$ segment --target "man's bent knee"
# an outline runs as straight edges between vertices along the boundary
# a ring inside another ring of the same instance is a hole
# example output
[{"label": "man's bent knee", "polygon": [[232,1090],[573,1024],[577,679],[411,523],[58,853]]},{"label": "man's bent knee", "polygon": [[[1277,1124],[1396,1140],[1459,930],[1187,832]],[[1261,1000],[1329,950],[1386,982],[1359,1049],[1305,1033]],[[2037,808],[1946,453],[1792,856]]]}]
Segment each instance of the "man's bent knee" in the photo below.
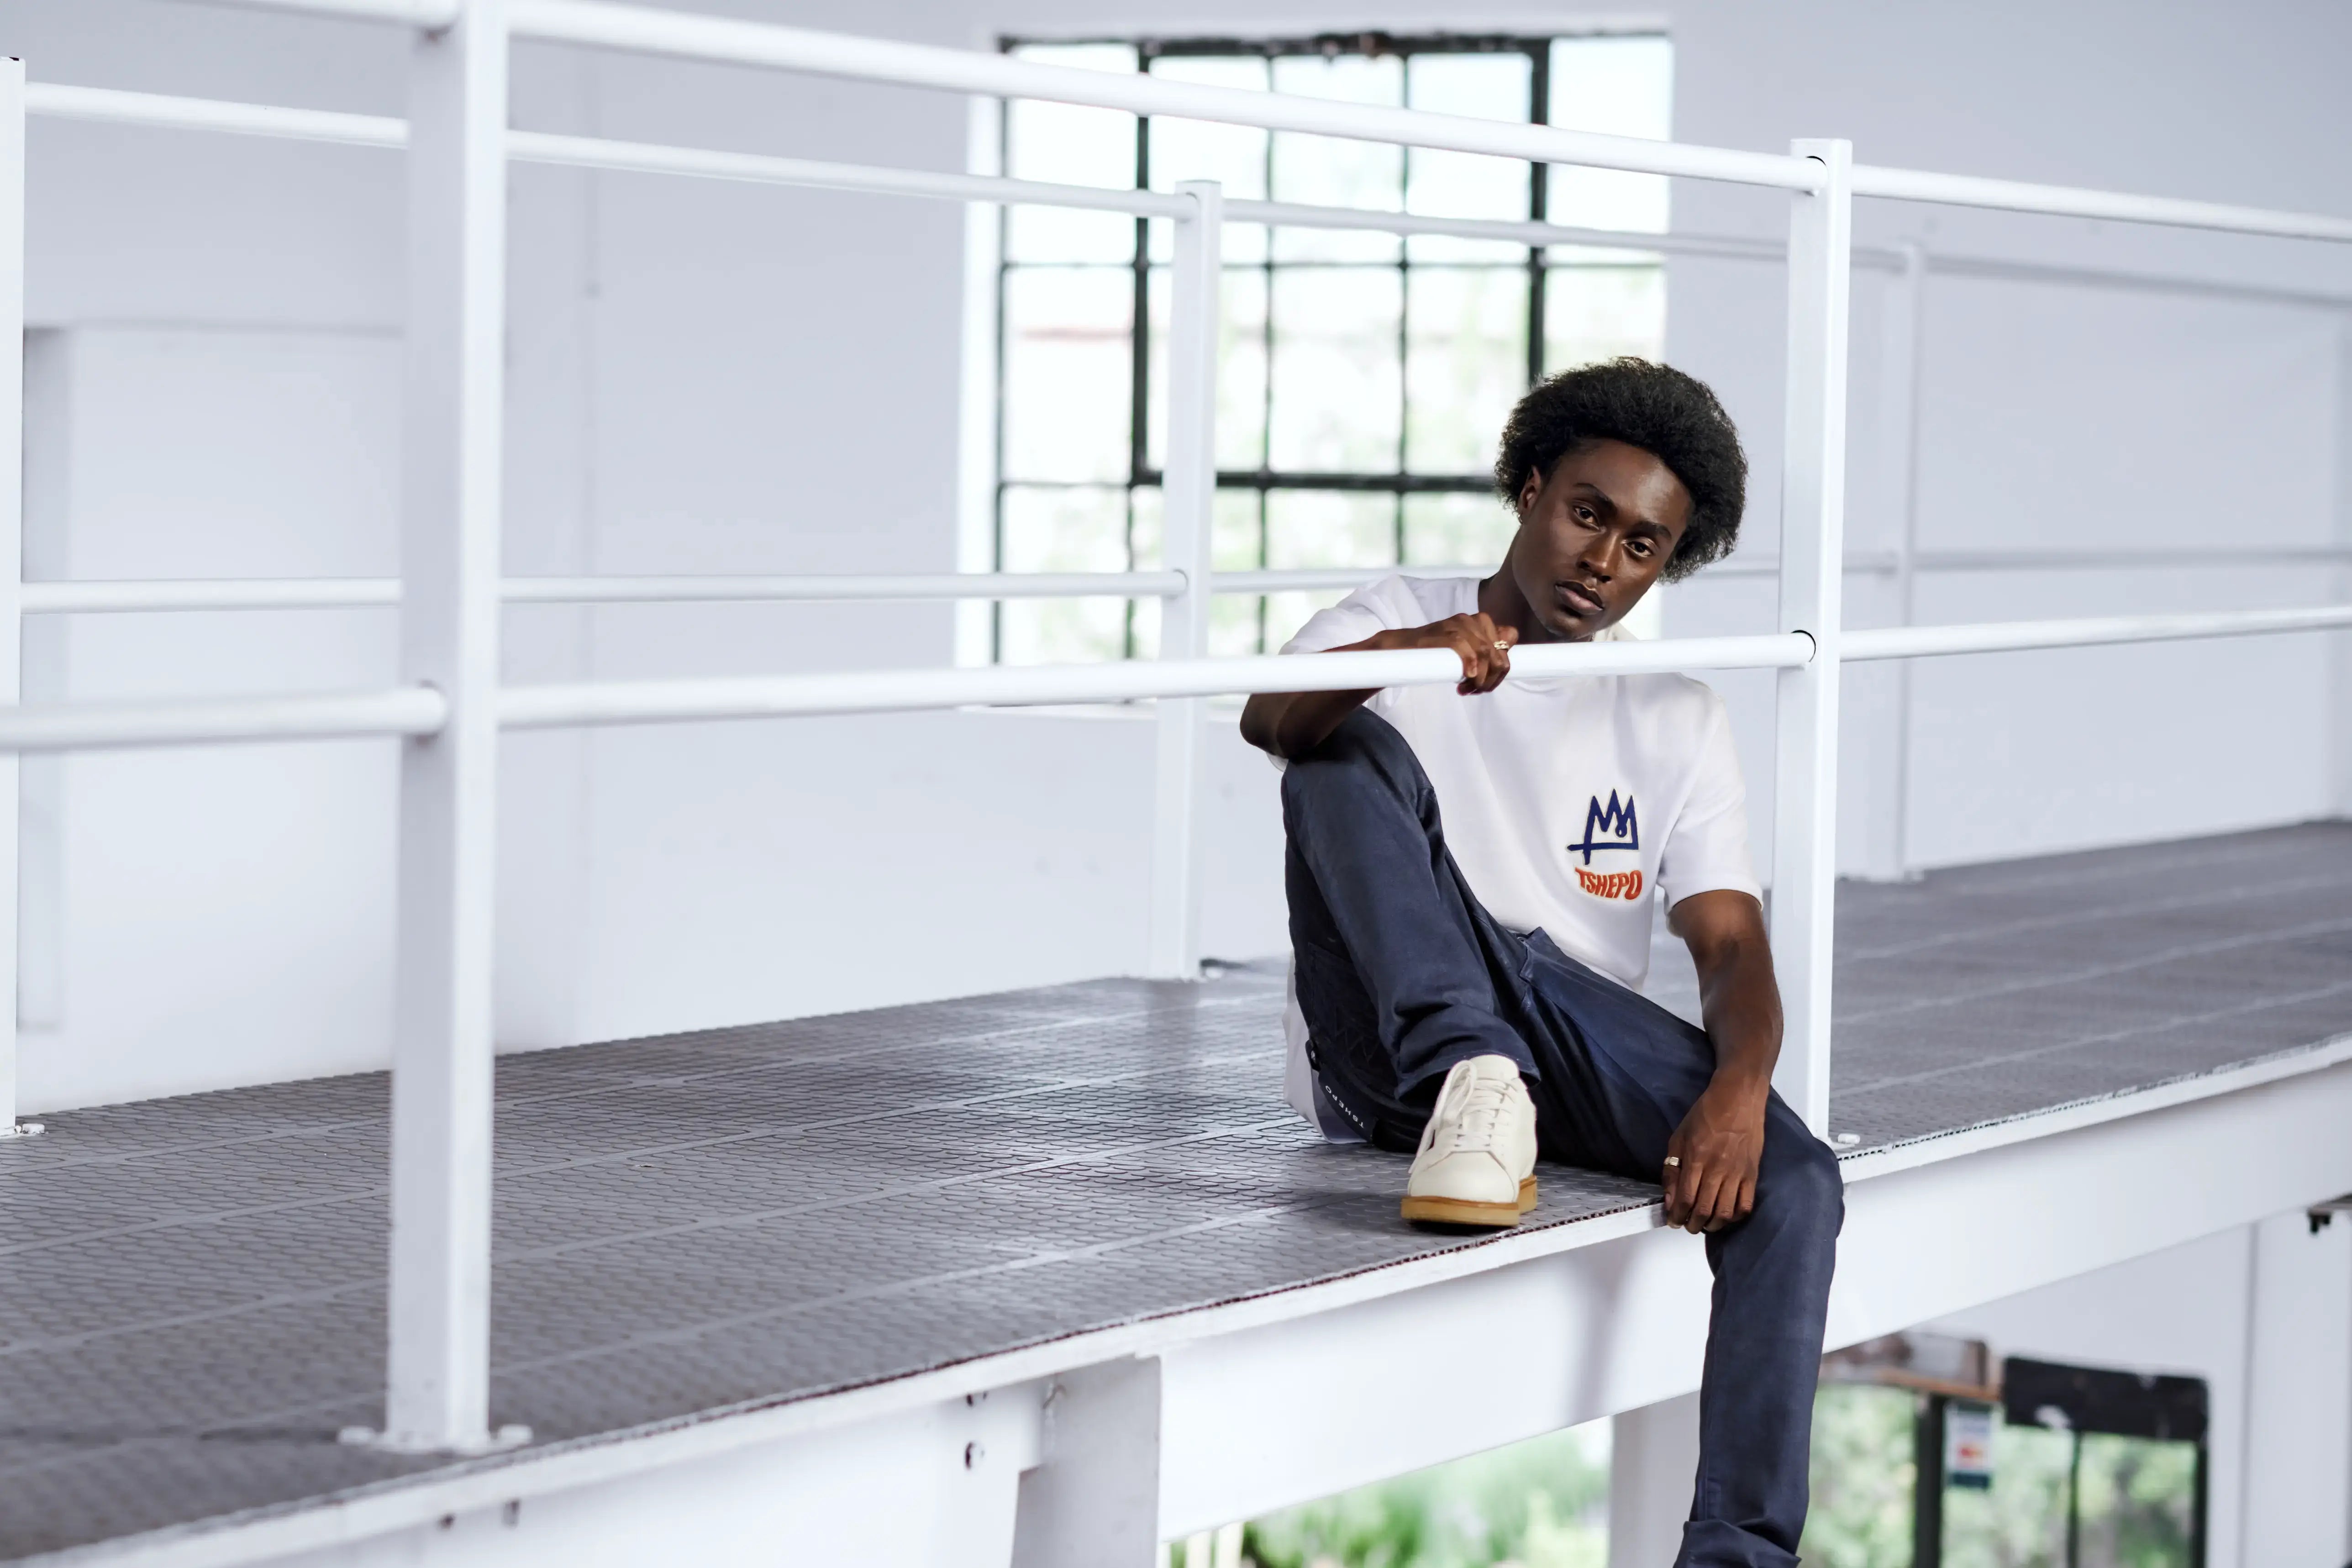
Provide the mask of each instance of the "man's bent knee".
[{"label": "man's bent knee", "polygon": [[1843,1228],[1844,1188],[1838,1159],[1830,1147],[1800,1125],[1790,1127],[1788,1136],[1772,1141],[1779,1146],[1767,1148],[1768,1169],[1759,1194],[1759,1205],[1768,1204],[1779,1210],[1783,1222],[1834,1236]]},{"label": "man's bent knee", "polygon": [[1335,791],[1353,795],[1369,790],[1416,802],[1430,788],[1410,745],[1396,730],[1376,715],[1360,710],[1347,716],[1311,753],[1289,760],[1283,772],[1282,795],[1287,806]]}]

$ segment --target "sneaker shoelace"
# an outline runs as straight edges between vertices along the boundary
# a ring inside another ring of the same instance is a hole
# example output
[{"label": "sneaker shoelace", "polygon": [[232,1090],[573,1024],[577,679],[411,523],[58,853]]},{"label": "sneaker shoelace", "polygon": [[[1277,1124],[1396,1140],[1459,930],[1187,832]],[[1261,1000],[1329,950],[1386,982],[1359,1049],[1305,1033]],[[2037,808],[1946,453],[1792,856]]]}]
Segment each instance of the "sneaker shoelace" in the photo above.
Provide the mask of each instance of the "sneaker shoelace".
[{"label": "sneaker shoelace", "polygon": [[1506,1081],[1497,1078],[1474,1077],[1465,1095],[1456,1121],[1454,1149],[1458,1152],[1487,1151],[1493,1147],[1509,1088]]}]

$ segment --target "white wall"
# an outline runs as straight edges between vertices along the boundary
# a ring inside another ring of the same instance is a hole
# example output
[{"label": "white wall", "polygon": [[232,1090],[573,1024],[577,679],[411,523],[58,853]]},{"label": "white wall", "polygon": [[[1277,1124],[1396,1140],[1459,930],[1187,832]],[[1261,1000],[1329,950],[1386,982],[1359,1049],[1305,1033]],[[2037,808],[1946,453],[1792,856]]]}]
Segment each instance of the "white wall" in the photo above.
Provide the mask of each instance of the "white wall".
[{"label": "white wall", "polygon": [[[544,1045],[1044,982],[1133,967],[1141,954],[1148,728],[1115,719],[950,715],[520,739],[508,748],[499,1008],[506,1045]],[[941,205],[522,168],[515,174],[508,563],[514,572],[944,569],[955,562],[961,217]],[[82,388],[47,461],[68,465],[58,549],[79,573],[386,570],[383,379],[398,322],[400,174],[396,155],[41,121],[32,131],[30,310]],[[2210,542],[2213,570],[1930,585],[1927,616],[2002,616],[2158,605],[2281,603],[2314,588],[2231,561],[2263,543],[2352,536],[2342,340],[2333,319],[2305,311],[1942,280],[1930,303],[1921,479],[1927,544]],[[2328,4],[1915,7],[1695,0],[1664,14],[1677,40],[1679,134],[1742,147],[1834,132],[1877,160],[2352,213],[2352,104],[2337,80],[2352,16]],[[74,761],[64,771],[58,1026],[26,1047],[25,1092],[36,1110],[382,1059],[386,749],[351,746]],[[2313,640],[1955,663],[1921,671],[1914,849],[1934,862],[2185,834],[2342,809],[2352,766],[2320,725],[2327,665]],[[519,124],[941,168],[964,163],[965,110],[940,96],[525,47],[517,64]],[[393,31],[148,0],[21,0],[0,27],[36,79],[398,113],[404,47]],[[947,612],[900,607],[519,610],[508,618],[512,679],[929,663],[950,649]],[[380,612],[77,627],[67,665],[77,695],[143,678],[187,689],[381,679],[390,664]],[[1777,509],[1781,303],[1775,268],[1678,264],[1670,305],[1670,352],[1724,392],[1757,458],[1752,548],[1769,552]],[[1974,252],[2176,267],[2347,289],[2346,258],[2315,247],[1872,206],[1863,234]],[[1058,0],[780,5],[719,9],[965,46],[998,32],[1264,27],[1202,0],[1103,11]],[[1274,773],[1218,729],[1209,950],[1264,953],[1282,944]],[[1677,631],[1768,624],[1769,586],[1699,582],[1677,592]],[[1773,197],[1685,184],[1675,198],[1682,226],[1777,233]],[[1299,0],[1282,28],[1461,22],[1430,5]],[[1761,824],[1769,822],[1769,682],[1729,677]],[[1856,444],[1875,429],[1878,281],[1857,282]],[[1854,542],[1888,539],[1895,514],[1873,450],[1854,462]],[[287,353],[336,365],[291,412],[269,366]],[[1569,26],[1591,7],[1495,4],[1480,25]],[[194,846],[176,826],[219,795],[230,816]],[[1854,620],[1884,618],[1884,589],[1854,580]]]}]

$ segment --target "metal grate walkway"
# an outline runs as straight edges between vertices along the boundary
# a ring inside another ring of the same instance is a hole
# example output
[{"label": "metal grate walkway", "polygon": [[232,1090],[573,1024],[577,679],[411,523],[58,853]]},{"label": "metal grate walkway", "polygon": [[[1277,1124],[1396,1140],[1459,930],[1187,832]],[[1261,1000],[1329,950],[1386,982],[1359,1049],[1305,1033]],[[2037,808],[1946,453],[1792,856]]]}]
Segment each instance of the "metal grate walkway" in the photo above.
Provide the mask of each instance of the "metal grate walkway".
[{"label": "metal grate walkway", "polygon": [[[1102,1327],[1299,1286],[1476,1242],[1409,1232],[1394,1217],[1402,1159],[1320,1145],[1280,1103],[1279,967],[1265,965],[1197,986],[1115,981],[512,1057],[499,1062],[494,1420],[527,1422],[544,1444],[851,1387]],[[0,1153],[0,1559],[290,1506],[438,1468],[336,1445],[338,1428],[376,1420],[381,1383],[386,1080],[370,1074],[53,1115],[47,1136]],[[1842,889],[1833,1125],[1867,1150],[1958,1131],[2306,1049],[2352,1031],[2352,824],[2330,824],[1937,873],[1916,886]],[[1643,1205],[1654,1188],[1548,1168],[1538,1226]],[[1653,985],[1670,1005],[1691,1002],[1686,963]]]}]

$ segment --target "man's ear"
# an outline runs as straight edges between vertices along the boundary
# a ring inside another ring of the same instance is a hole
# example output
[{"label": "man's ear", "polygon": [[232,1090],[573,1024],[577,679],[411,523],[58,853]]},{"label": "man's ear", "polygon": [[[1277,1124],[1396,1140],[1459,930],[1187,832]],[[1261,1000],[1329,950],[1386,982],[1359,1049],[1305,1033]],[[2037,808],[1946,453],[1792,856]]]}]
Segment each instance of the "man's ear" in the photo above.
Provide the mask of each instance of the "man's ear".
[{"label": "man's ear", "polygon": [[1544,477],[1540,468],[1532,468],[1522,487],[1517,500],[1517,517],[1522,523],[1526,521],[1542,487]]}]

